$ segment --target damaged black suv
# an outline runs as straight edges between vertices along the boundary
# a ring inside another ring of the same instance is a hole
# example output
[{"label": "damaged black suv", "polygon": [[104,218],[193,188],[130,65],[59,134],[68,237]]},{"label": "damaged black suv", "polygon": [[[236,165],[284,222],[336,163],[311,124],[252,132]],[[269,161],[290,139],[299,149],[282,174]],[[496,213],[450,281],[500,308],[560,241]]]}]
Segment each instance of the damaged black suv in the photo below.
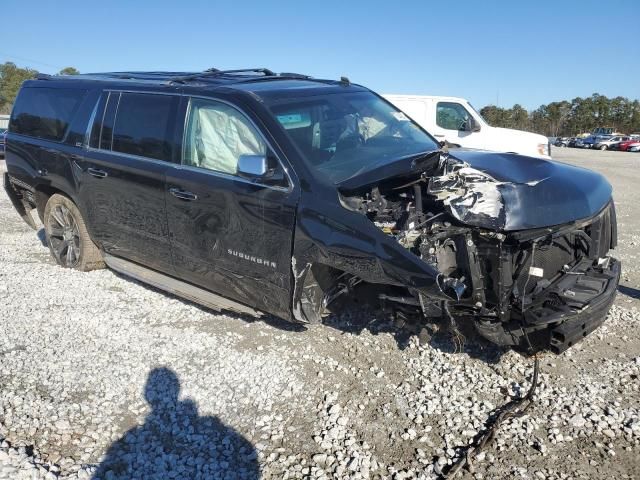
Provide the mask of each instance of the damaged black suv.
[{"label": "damaged black suv", "polygon": [[320,80],[297,74],[276,74],[266,69],[223,71],[212,69],[201,73],[127,72],[58,77],[46,75],[24,83],[13,108],[7,139],[5,188],[19,214],[35,229],[34,209],[43,223],[51,252],[61,266],[88,270],[106,265],[115,270],[212,308],[260,315],[262,311],[298,323],[319,322],[350,299],[371,301],[381,311],[429,329],[462,322],[493,343],[531,352],[542,350],[561,352],[601,325],[615,296],[621,264],[607,253],[616,246],[616,220],[611,187],[600,174],[565,164],[511,154],[458,150],[449,152],[408,117],[372,91],[347,81]]}]

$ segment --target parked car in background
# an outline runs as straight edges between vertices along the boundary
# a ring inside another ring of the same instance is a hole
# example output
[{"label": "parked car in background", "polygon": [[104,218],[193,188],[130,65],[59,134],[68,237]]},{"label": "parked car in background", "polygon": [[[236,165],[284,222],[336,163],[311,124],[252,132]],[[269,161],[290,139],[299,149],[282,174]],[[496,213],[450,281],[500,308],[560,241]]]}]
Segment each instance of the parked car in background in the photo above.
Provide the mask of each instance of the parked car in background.
[{"label": "parked car in background", "polygon": [[636,144],[640,143],[640,136],[631,135],[629,139],[621,142],[617,145],[618,150],[622,151],[626,151],[632,146]]},{"label": "parked car in background", "polygon": [[632,152],[636,152],[640,151],[640,142],[639,142],[631,144],[627,147],[627,151]]},{"label": "parked car in background", "polygon": [[553,143],[554,146],[563,148],[569,146],[569,143],[571,139],[568,137],[556,137],[555,141]]},{"label": "parked car in background", "polygon": [[[620,132],[616,132],[614,127],[597,127],[592,130],[588,136],[584,137],[583,142],[583,148],[601,148],[601,142],[604,142],[615,137],[620,137],[624,135],[624,134]],[[607,147],[601,149],[605,150],[609,148],[608,144]]]},{"label": "parked car in background", "polygon": [[631,139],[627,136],[613,136],[608,138],[607,138],[596,141],[592,147],[593,148],[601,150],[609,150],[607,149],[613,150],[617,149],[617,145],[622,142]]},{"label": "parked car in background", "polygon": [[596,143],[605,138],[601,137],[590,136],[585,138],[582,141],[582,147],[580,148],[584,148],[591,149]]},{"label": "parked car in background", "polygon": [[362,301],[425,334],[461,322],[492,343],[533,353],[544,349],[560,354],[603,324],[615,296],[622,268],[609,252],[618,242],[612,187],[601,174],[576,166],[521,155],[461,149],[445,151],[429,133],[381,96],[344,78],[337,82],[261,69],[222,71],[214,69],[197,73],[133,72],[43,77],[23,82],[10,118],[4,187],[18,214],[36,230],[33,212],[42,220],[50,252],[59,266],[85,271],[104,266],[209,307],[257,315],[265,312],[299,324],[321,323],[326,316]]},{"label": "parked car in background", "polygon": [[547,137],[534,133],[490,126],[466,99],[454,97],[405,95],[382,95],[440,141],[444,141],[453,146],[492,151],[513,153],[546,159],[550,159],[550,143]]},{"label": "parked car in background", "polygon": [[583,138],[579,137],[572,137],[569,141],[568,143],[568,147],[573,148],[584,148],[583,142]]},{"label": "parked car in background", "polygon": [[5,141],[7,129],[0,128],[0,157],[4,157],[5,153]]}]

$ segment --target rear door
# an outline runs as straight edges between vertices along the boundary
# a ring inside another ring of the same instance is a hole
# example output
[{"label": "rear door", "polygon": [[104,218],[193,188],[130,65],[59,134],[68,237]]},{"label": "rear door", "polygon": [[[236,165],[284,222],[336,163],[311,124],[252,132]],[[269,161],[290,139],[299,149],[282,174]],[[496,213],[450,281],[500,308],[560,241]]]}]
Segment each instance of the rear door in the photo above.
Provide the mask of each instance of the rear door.
[{"label": "rear door", "polygon": [[[186,98],[185,113],[186,117],[181,165],[172,167],[167,173],[167,215],[176,271],[179,277],[235,300],[285,318],[290,317],[291,250],[298,193],[275,152],[253,121],[237,108],[227,103],[210,99]],[[271,184],[259,184],[237,175],[238,157],[243,154],[268,155],[281,168],[282,180]]]},{"label": "rear door", "polygon": [[176,117],[180,97],[162,94],[111,91],[104,93],[97,107],[89,137],[89,147],[83,157],[75,161],[81,177],[79,192],[95,237],[105,251],[167,273],[173,273],[165,206],[165,174],[174,158]]}]

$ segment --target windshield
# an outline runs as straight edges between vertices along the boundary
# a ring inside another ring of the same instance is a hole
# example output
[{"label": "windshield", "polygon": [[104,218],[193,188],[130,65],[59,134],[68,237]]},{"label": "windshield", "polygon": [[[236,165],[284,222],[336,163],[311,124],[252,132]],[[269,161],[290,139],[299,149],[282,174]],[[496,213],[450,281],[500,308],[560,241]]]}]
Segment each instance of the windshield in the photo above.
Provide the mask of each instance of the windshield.
[{"label": "windshield", "polygon": [[271,105],[271,110],[312,169],[336,184],[363,172],[398,160],[438,149],[439,145],[403,113],[371,92],[341,93],[283,100]]}]

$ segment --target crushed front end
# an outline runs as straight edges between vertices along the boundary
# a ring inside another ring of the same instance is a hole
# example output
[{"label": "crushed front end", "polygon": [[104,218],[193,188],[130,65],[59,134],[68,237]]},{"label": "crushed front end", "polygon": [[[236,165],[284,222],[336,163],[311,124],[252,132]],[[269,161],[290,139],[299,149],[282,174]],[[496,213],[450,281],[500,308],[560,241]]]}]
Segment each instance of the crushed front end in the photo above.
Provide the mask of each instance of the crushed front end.
[{"label": "crushed front end", "polygon": [[[414,288],[379,293],[380,305],[393,315],[430,325],[471,323],[477,333],[493,343],[529,352],[545,350],[561,353],[601,325],[614,299],[620,275],[620,263],[608,253],[616,244],[616,218],[610,188],[603,178],[592,172],[551,162],[535,163],[523,167],[521,163],[534,160],[515,156],[501,156],[488,168],[487,158],[469,154],[468,161],[444,156],[437,171],[424,172],[418,177],[388,180],[342,194],[342,202],[348,209],[362,213],[381,230],[438,272],[438,285],[449,299],[445,300]],[[507,175],[499,168],[511,166]]]},{"label": "crushed front end", "polygon": [[477,228],[462,228],[434,221],[418,246],[419,255],[427,261],[434,262],[449,279],[454,278],[465,285],[464,291],[458,295],[459,290],[448,292],[457,295],[448,305],[448,313],[454,316],[472,318],[477,332],[494,343],[531,351],[547,349],[559,354],[590,333],[603,322],[614,298],[620,274],[620,262],[607,255],[613,241],[615,229],[615,210],[611,202],[594,217],[577,223],[547,229],[501,233]]}]

